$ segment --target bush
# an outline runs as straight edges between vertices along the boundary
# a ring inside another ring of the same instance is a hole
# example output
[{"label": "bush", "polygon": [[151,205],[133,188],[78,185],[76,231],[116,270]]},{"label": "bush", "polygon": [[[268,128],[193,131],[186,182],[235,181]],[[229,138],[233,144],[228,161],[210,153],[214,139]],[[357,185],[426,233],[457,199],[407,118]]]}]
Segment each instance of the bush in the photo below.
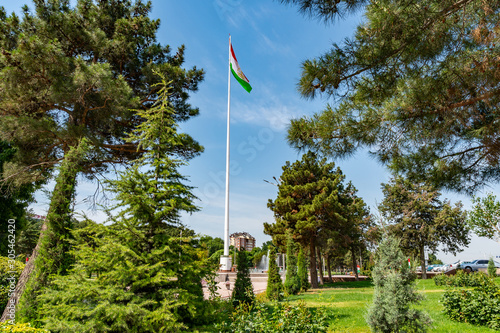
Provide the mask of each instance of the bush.
[{"label": "bush", "polygon": [[[18,261],[12,260],[9,264],[9,258],[0,256],[0,312],[4,310],[9,298],[8,295],[11,288],[11,281],[14,287],[18,280],[21,273],[24,268],[24,264]],[[12,270],[15,274],[10,274]],[[10,267],[12,263],[13,267]]]},{"label": "bush", "polygon": [[8,322],[2,322],[4,323],[0,323],[0,333],[15,333],[13,332],[20,333],[48,333],[50,332],[44,329],[38,329],[33,327],[28,323],[16,324],[12,325],[7,323]]},{"label": "bush", "polygon": [[276,303],[269,305],[258,302],[251,306],[244,304],[237,307],[228,320],[215,326],[218,332],[259,332],[264,333],[285,332],[289,333],[318,332],[327,332],[327,316],[321,309],[315,312],[305,306],[305,302],[299,302],[298,305],[292,305],[288,303]]},{"label": "bush", "polygon": [[492,279],[487,278],[481,281],[481,285],[477,286],[474,290],[449,289],[443,294],[442,301],[446,313],[450,319],[461,322],[465,322],[477,325],[487,326],[493,329],[500,330],[500,290]]},{"label": "bush", "polygon": [[435,285],[439,286],[460,287],[479,287],[489,283],[491,280],[484,272],[468,273],[459,269],[456,274],[456,275],[437,275],[434,279]]}]

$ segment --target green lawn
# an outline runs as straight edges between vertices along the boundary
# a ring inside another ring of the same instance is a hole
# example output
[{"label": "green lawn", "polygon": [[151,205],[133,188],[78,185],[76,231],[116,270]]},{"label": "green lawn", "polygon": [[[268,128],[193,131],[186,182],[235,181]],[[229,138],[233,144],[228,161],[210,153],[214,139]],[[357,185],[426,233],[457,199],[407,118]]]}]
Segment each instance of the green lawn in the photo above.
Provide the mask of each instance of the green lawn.
[{"label": "green lawn", "polygon": [[[309,292],[296,296],[290,297],[289,301],[293,303],[303,299],[310,308],[322,308],[328,311],[331,316],[330,332],[371,332],[364,319],[365,314],[368,306],[372,301],[373,289],[371,282],[363,281],[359,282],[351,282],[327,284],[322,288],[308,291]],[[447,318],[443,311],[443,307],[439,301],[444,291],[444,287],[440,286],[435,286],[433,280],[417,280],[417,287],[425,296],[425,300],[417,307],[428,312],[434,322],[430,332],[458,332],[462,333],[475,332],[481,333],[498,332],[488,328],[455,322]]]}]

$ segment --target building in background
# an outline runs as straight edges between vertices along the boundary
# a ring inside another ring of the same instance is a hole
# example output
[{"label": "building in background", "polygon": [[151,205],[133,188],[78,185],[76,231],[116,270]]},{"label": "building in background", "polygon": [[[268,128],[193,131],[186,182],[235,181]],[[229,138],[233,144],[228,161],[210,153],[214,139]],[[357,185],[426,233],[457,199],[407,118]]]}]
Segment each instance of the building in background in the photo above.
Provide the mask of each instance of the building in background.
[{"label": "building in background", "polygon": [[238,232],[230,235],[230,245],[234,246],[237,249],[243,248],[247,251],[252,251],[252,250],[255,246],[255,238],[248,233],[246,232]]}]

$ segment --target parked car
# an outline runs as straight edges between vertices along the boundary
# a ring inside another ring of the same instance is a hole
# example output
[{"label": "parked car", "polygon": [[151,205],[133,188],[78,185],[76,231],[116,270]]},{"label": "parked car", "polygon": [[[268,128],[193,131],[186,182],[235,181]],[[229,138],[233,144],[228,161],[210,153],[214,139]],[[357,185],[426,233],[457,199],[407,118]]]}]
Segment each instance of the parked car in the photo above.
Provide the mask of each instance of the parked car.
[{"label": "parked car", "polygon": [[[475,260],[471,262],[463,263],[461,266],[464,270],[469,271],[477,271],[480,269],[487,269],[489,260],[481,259],[477,260]],[[495,261],[494,262],[496,268],[500,268],[500,263],[499,263]]]}]

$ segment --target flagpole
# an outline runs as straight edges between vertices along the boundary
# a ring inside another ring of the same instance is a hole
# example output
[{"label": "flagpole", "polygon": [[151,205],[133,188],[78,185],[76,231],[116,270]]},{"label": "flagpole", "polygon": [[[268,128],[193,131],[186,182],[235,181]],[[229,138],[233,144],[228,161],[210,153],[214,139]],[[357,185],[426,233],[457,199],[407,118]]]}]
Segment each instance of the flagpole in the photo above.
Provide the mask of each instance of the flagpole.
[{"label": "flagpole", "polygon": [[231,271],[232,265],[232,261],[229,255],[229,180],[230,158],[230,102],[231,80],[231,70],[230,66],[231,52],[231,37],[229,34],[228,61],[228,92],[227,115],[227,139],[226,146],[226,180],[225,203],[225,214],[224,237],[224,255],[220,259],[220,271]]}]

